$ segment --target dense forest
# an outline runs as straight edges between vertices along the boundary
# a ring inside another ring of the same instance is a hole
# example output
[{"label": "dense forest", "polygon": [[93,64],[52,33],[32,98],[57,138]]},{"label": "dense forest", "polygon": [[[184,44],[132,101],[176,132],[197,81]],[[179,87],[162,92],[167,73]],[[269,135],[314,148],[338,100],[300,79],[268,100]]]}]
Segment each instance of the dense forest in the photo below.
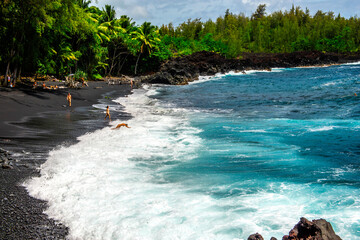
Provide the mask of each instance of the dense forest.
[{"label": "dense forest", "polygon": [[154,71],[161,62],[172,57],[177,57],[187,55],[200,51],[209,51],[216,52],[229,58],[241,58],[242,52],[255,52],[278,53],[301,51],[348,52],[358,52],[360,41],[360,21],[358,17],[345,18],[340,15],[335,16],[333,12],[326,12],[318,11],[315,15],[311,16],[308,9],[303,10],[299,7],[293,7],[288,11],[278,11],[270,14],[266,14],[266,5],[259,5],[250,18],[242,14],[234,14],[227,10],[224,15],[212,20],[190,19],[175,27],[170,23],[159,27],[146,22],[139,25],[134,22],[131,17],[125,15],[117,17],[113,6],[107,5],[102,9],[92,6],[90,0],[34,0],[30,1],[16,0],[0,0],[0,75],[11,75],[17,78],[21,75],[53,75],[60,78],[72,74],[90,79],[97,79],[107,76],[118,76],[122,74],[136,75]]}]

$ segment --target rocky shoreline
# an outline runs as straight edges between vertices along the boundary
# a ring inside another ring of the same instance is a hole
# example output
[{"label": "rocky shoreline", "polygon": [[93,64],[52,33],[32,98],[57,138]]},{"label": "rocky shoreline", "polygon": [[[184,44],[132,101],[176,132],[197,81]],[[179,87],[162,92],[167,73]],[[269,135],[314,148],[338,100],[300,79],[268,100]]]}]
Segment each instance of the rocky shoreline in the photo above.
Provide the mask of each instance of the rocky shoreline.
[{"label": "rocky shoreline", "polygon": [[[310,221],[305,218],[301,218],[299,222],[291,229],[288,235],[283,236],[282,240],[342,240],[338,235],[336,235],[330,223],[323,219],[319,219]],[[247,240],[265,240],[258,232],[249,236]],[[270,240],[278,240],[274,237],[271,237]]]},{"label": "rocky shoreline", "polygon": [[165,62],[160,66],[160,70],[155,73],[140,77],[139,79],[142,83],[180,85],[183,85],[198,79],[201,76],[209,76],[214,75],[217,73],[224,73],[232,71],[239,72],[247,70],[271,70],[271,68],[285,68],[296,67],[317,66],[332,65],[360,61],[360,53],[354,54],[323,53],[318,51],[306,52],[300,52],[276,54],[264,53],[244,53],[240,59],[228,59],[216,53],[203,51],[187,56],[179,58],[174,58]]}]

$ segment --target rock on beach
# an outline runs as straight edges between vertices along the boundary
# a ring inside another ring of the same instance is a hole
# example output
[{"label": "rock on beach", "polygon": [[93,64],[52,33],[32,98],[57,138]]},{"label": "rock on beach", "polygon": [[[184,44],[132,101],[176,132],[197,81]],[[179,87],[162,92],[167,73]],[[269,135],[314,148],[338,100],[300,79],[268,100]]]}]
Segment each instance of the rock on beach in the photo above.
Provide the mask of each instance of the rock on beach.
[{"label": "rock on beach", "polygon": [[[298,223],[291,229],[288,235],[283,236],[282,240],[342,240],[334,231],[330,223],[323,219],[319,219],[310,221],[303,217],[302,217]],[[264,240],[264,238],[258,233],[249,236],[247,240]],[[278,240],[273,237],[269,240]]]},{"label": "rock on beach", "polygon": [[13,159],[10,157],[10,153],[7,151],[1,148],[0,149],[0,163],[2,168],[5,169],[13,169],[13,164],[11,160]]}]

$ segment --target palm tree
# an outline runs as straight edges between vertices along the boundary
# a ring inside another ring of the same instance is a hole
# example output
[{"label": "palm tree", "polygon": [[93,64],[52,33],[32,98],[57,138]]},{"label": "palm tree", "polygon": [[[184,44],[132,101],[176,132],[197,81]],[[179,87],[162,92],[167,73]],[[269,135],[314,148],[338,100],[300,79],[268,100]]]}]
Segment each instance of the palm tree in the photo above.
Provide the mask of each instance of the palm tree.
[{"label": "palm tree", "polygon": [[89,8],[89,4],[91,3],[91,0],[77,0],[76,2],[81,8],[85,9]]},{"label": "palm tree", "polygon": [[118,19],[111,20],[113,21],[103,23],[98,27],[103,30],[106,35],[107,33],[108,39],[109,37],[108,44],[108,51],[109,57],[108,55],[109,65],[109,71],[108,73],[110,76],[116,64],[117,59],[119,58],[122,53],[120,50],[123,48],[124,44],[124,40],[126,31],[125,29],[121,27],[121,21]]},{"label": "palm tree", "polygon": [[135,76],[137,73],[137,68],[140,57],[144,52],[149,54],[150,56],[151,54],[151,50],[156,47],[159,42],[161,41],[158,36],[159,36],[158,30],[156,30],[156,27],[151,25],[152,24],[148,22],[144,22],[141,27],[136,30],[133,34],[133,40],[135,40],[138,42],[138,46],[140,46],[140,50],[139,48],[137,52],[139,52],[135,67]]},{"label": "palm tree", "polygon": [[[96,38],[99,43],[109,42],[110,40],[114,38],[118,38],[120,35],[125,33],[126,31],[121,25],[121,20],[113,18],[112,20],[103,22],[99,24],[99,22],[97,19],[101,18],[100,16],[94,13],[88,13],[90,14],[89,18],[93,23],[97,25],[96,27],[97,29],[96,34]],[[106,17],[105,16],[106,14],[101,17],[104,19],[104,16],[106,19],[110,19],[113,17]],[[103,11],[103,15],[106,12],[104,11]],[[110,7],[112,7],[109,5],[105,5]]]},{"label": "palm tree", "polygon": [[122,15],[120,19],[121,23],[121,27],[122,27],[128,31],[130,31],[134,28],[135,24],[136,23],[132,21],[132,18],[131,18],[126,15]]},{"label": "palm tree", "polygon": [[103,8],[102,12],[103,18],[103,22],[110,22],[114,20],[116,15],[116,12],[113,6],[109,5],[105,5],[105,9]]},{"label": "palm tree", "polygon": [[150,24],[152,23],[149,22],[144,22],[141,27],[145,35],[148,35],[155,31],[156,27]]}]

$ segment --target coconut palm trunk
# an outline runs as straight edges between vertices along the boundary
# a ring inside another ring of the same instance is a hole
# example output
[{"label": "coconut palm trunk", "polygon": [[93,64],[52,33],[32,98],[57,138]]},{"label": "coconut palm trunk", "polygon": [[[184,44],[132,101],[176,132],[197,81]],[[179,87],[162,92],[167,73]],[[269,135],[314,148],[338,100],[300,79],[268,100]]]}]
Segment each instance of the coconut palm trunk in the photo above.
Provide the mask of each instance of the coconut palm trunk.
[{"label": "coconut palm trunk", "polygon": [[135,76],[137,73],[137,68],[138,64],[141,54],[141,52],[140,52],[137,59],[135,67]]}]

